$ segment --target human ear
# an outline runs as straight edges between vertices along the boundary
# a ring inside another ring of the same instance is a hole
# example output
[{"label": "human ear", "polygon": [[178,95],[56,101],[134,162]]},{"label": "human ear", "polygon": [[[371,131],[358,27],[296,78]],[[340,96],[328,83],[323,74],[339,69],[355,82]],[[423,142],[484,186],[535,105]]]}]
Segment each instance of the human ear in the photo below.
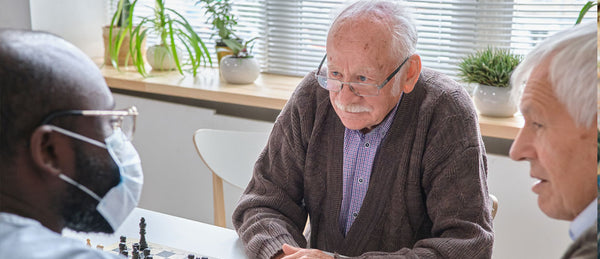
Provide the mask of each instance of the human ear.
[{"label": "human ear", "polygon": [[59,175],[61,172],[59,158],[57,154],[57,146],[61,140],[59,138],[58,134],[47,125],[42,125],[34,130],[30,138],[30,152],[34,165],[43,171],[55,176]]},{"label": "human ear", "polygon": [[421,60],[419,55],[415,54],[413,54],[410,58],[409,56],[408,65],[408,71],[406,72],[406,76],[404,81],[402,87],[403,92],[408,94],[409,93],[413,90],[419,78],[421,70]]}]

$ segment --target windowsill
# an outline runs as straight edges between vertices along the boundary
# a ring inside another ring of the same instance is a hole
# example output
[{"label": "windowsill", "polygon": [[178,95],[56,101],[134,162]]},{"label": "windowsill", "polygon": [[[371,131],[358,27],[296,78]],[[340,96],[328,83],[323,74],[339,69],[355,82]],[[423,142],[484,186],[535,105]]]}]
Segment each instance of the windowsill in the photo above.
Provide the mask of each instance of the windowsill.
[{"label": "windowsill", "polygon": [[[262,73],[253,84],[241,85],[228,84],[221,80],[218,69],[214,68],[200,69],[195,78],[190,75],[182,76],[177,72],[159,72],[151,71],[149,77],[144,78],[131,67],[125,68],[119,72],[111,66],[100,66],[101,71],[107,83],[111,88],[136,92],[188,98],[224,103],[243,105],[254,107],[281,110],[302,78]],[[524,123],[523,117],[519,114],[509,118],[498,118],[479,115],[480,128],[483,136],[513,140]]]}]

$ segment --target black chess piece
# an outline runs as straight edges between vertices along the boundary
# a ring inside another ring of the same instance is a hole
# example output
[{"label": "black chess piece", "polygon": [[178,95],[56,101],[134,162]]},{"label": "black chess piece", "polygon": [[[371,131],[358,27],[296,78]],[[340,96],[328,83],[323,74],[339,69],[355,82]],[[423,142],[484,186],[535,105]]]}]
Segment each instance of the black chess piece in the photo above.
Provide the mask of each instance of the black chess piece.
[{"label": "black chess piece", "polygon": [[188,254],[188,257],[186,258],[191,259],[195,259],[195,256],[192,254]]},{"label": "black chess piece", "polygon": [[151,252],[150,248],[146,248],[143,250],[144,258],[148,258],[146,257],[150,256]]},{"label": "black chess piece", "polygon": [[134,250],[140,251],[140,247],[139,243],[134,243],[132,246],[133,250],[136,251]]},{"label": "black chess piece", "polygon": [[124,249],[126,250],[121,251],[120,254],[126,256],[124,257],[128,257],[128,250]]},{"label": "black chess piece", "polygon": [[119,254],[120,254],[125,250],[127,250],[127,247],[125,242],[120,242],[119,245]]},{"label": "black chess piece", "polygon": [[146,223],[144,217],[141,217],[139,225],[140,229],[140,239],[139,243],[140,247],[139,247],[143,252],[147,247],[148,249],[148,244],[147,244],[145,236],[146,232]]},{"label": "black chess piece", "polygon": [[144,257],[144,259],[153,259],[153,256],[151,255],[147,255],[149,256]]},{"label": "black chess piece", "polygon": [[134,250],[132,252],[132,259],[141,259],[140,256],[139,251],[134,248]]}]

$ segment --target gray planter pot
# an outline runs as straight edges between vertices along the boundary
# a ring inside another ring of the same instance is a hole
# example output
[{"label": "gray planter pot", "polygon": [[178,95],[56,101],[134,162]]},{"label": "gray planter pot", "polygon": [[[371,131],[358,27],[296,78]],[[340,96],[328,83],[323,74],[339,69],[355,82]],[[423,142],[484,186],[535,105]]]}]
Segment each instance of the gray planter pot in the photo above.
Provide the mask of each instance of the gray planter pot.
[{"label": "gray planter pot", "polygon": [[474,90],[473,97],[475,105],[481,115],[497,117],[512,117],[517,110],[517,102],[516,98],[511,98],[511,87],[497,87],[478,84]]},{"label": "gray planter pot", "polygon": [[220,62],[220,69],[222,77],[229,83],[234,84],[249,84],[254,82],[257,78],[260,72],[260,68],[258,63],[255,58],[236,58],[230,55],[229,55],[222,58]]}]

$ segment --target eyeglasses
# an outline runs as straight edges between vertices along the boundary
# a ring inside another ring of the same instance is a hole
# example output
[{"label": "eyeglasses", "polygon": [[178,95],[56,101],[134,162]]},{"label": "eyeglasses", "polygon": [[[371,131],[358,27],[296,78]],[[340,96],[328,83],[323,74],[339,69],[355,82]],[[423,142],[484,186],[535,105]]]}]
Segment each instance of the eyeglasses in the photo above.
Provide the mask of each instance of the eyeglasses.
[{"label": "eyeglasses", "polygon": [[108,122],[110,123],[111,129],[115,130],[119,127],[129,140],[132,140],[133,134],[135,130],[135,123],[137,115],[139,114],[135,105],[123,110],[65,110],[53,112],[46,116],[42,121],[41,125],[49,124],[54,119],[58,117],[71,115],[80,116],[104,116],[108,117]]},{"label": "eyeglasses", "polygon": [[372,83],[350,82],[345,82],[335,79],[328,77],[328,72],[327,65],[323,66],[326,60],[326,54],[320,64],[317,70],[316,77],[318,82],[321,87],[329,91],[338,92],[342,89],[344,84],[348,85],[351,91],[358,96],[379,96],[379,90],[382,88],[394,77],[409,58],[408,57],[379,85]]}]

